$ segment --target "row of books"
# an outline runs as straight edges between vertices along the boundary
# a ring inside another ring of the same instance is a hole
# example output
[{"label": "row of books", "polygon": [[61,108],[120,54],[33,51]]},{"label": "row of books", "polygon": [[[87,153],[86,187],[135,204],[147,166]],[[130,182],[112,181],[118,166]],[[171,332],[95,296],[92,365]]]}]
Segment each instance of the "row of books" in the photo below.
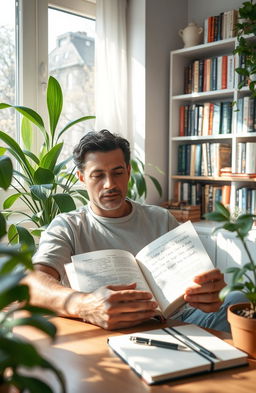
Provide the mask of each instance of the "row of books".
[{"label": "row of books", "polygon": [[179,181],[174,183],[174,191],[173,198],[178,202],[184,202],[190,205],[201,205],[201,214],[202,218],[205,213],[210,212],[214,209],[216,201],[222,202],[227,207],[230,203],[231,185],[226,185],[204,184],[192,182],[185,182]]},{"label": "row of books", "polygon": [[240,214],[245,214],[247,213],[252,214],[256,214],[256,189],[254,188],[242,187],[236,190],[236,205],[239,211],[237,212]]},{"label": "row of books", "polygon": [[195,176],[220,176],[220,172],[222,168],[231,167],[231,145],[222,143],[207,143],[187,144],[183,144],[178,146],[178,166],[177,171],[178,175]]},{"label": "row of books", "polygon": [[197,59],[185,66],[184,73],[184,94],[187,94],[210,91],[225,89],[233,89],[235,85],[235,58],[233,54],[231,55],[215,56],[208,58]]},{"label": "row of books", "polygon": [[242,97],[244,98],[239,98],[237,101],[237,128],[236,132],[239,133],[256,132],[256,98],[248,97]]},{"label": "row of books", "polygon": [[179,136],[204,136],[209,135],[228,134],[232,132],[232,102],[228,101],[218,102],[213,103],[209,102],[205,102],[204,104],[181,105],[179,109]]},{"label": "row of books", "polygon": [[235,26],[237,22],[238,15],[238,11],[234,9],[234,10],[227,11],[223,12],[218,15],[209,17],[204,20],[204,43],[212,42],[234,37],[236,35],[236,31]]},{"label": "row of books", "polygon": [[249,174],[255,174],[256,172],[256,142],[240,142],[237,144],[236,165],[237,171],[238,173]]}]

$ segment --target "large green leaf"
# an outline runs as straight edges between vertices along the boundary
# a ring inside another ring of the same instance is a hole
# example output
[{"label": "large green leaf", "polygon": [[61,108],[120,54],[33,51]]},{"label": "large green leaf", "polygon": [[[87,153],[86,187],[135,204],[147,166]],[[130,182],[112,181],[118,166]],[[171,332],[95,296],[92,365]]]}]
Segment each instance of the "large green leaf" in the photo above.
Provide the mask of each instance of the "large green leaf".
[{"label": "large green leaf", "polygon": [[57,142],[59,140],[60,136],[70,128],[76,124],[80,122],[92,119],[95,119],[95,116],[86,116],[82,117],[73,121],[72,121],[65,126],[59,133],[57,138]]},{"label": "large green leaf", "polygon": [[[4,292],[0,288],[0,295],[1,293],[0,300],[0,310],[1,310],[16,301],[21,302],[30,300],[29,299],[29,289],[27,285],[15,285],[15,286]],[[9,326],[9,322],[10,321],[6,322],[6,327],[11,329],[13,325]]]},{"label": "large green leaf", "polygon": [[36,155],[30,151],[26,150],[23,150],[24,154],[33,160],[35,164],[39,165],[40,161]]},{"label": "large green leaf", "polygon": [[63,168],[65,167],[67,163],[71,161],[73,157],[71,156],[69,157],[63,161],[56,165],[55,164],[54,173],[55,175],[59,174],[59,173],[62,169]]},{"label": "large green leaf", "polygon": [[3,204],[3,208],[5,209],[9,209],[15,202],[18,199],[24,194],[20,193],[15,193],[17,194],[13,194],[6,199]]},{"label": "large green leaf", "polygon": [[19,145],[15,140],[5,133],[1,131],[0,132],[0,139],[4,141],[11,148],[10,151],[12,155],[16,158],[19,163],[26,172],[28,176],[32,176],[32,175],[34,171],[33,169],[26,158],[26,157]]},{"label": "large green leaf", "polygon": [[41,365],[41,357],[37,350],[31,343],[23,341],[15,336],[10,337],[6,337],[0,336],[0,346],[2,351],[10,356],[12,367],[19,366],[33,367]]},{"label": "large green leaf", "polygon": [[55,194],[51,196],[54,198],[54,199],[61,213],[62,212],[68,212],[76,209],[76,206],[74,201],[72,197],[68,194]]},{"label": "large green leaf", "polygon": [[62,110],[63,102],[63,97],[61,88],[58,82],[54,77],[50,76],[48,81],[47,94],[47,104],[50,122],[50,129],[52,137],[52,142],[53,140],[57,124]]},{"label": "large green leaf", "polygon": [[29,317],[25,317],[12,319],[7,322],[6,325],[8,329],[11,329],[16,326],[32,326],[42,331],[46,334],[52,338],[54,338],[56,334],[57,330],[55,326],[55,325],[50,322],[44,317],[40,315],[30,315]]},{"label": "large green leaf", "polygon": [[12,376],[10,380],[10,383],[17,388],[22,392],[35,393],[54,393],[54,392],[50,386],[45,382],[37,378],[29,376],[21,375],[15,372]]},{"label": "large green leaf", "polygon": [[34,239],[33,237],[27,229],[21,226],[17,225],[16,224],[16,228],[18,235],[19,243],[21,244],[25,244],[34,252],[36,248]]},{"label": "large green leaf", "polygon": [[41,131],[44,136],[44,137],[46,141],[48,145],[49,143],[49,137],[45,129],[43,121],[40,115],[36,112],[30,108],[22,106],[13,106],[5,103],[1,103],[0,105],[0,109],[11,108],[13,108],[20,113],[26,118],[36,125]]},{"label": "large green leaf", "polygon": [[56,145],[48,152],[43,156],[40,162],[40,166],[49,170],[54,171],[54,168],[58,158],[63,146],[63,142]]},{"label": "large green leaf", "polygon": [[156,178],[152,176],[148,175],[146,175],[150,178],[158,192],[160,197],[162,196],[162,188],[160,184]]},{"label": "large green leaf", "polygon": [[9,290],[12,288],[16,287],[17,285],[20,281],[25,275],[23,271],[18,271],[10,274],[8,273],[4,274],[3,275],[1,271],[0,280],[0,287],[1,293],[5,293],[4,292]]},{"label": "large green leaf", "polygon": [[32,270],[33,268],[32,262],[31,259],[31,250],[24,246],[20,247],[21,246],[8,246],[4,244],[0,243],[0,254],[4,256],[3,261],[1,265],[0,271],[0,275],[2,274],[6,274],[12,272],[15,267],[19,266],[23,265],[26,269]]},{"label": "large green leaf", "polygon": [[54,182],[54,175],[52,171],[48,169],[41,167],[40,167],[35,171],[34,176],[34,180],[35,184],[41,185],[44,184],[50,184]]},{"label": "large green leaf", "polygon": [[33,131],[31,123],[27,118],[23,116],[21,126],[21,135],[24,146],[28,151],[31,151],[31,149],[33,141]]},{"label": "large green leaf", "polygon": [[12,178],[13,170],[11,159],[7,156],[0,156],[0,188],[7,190],[11,183]]},{"label": "large green leaf", "polygon": [[40,201],[44,201],[48,199],[51,194],[51,189],[52,191],[53,185],[51,184],[46,184],[42,185],[34,185],[30,187],[31,192],[33,197],[37,200]]}]

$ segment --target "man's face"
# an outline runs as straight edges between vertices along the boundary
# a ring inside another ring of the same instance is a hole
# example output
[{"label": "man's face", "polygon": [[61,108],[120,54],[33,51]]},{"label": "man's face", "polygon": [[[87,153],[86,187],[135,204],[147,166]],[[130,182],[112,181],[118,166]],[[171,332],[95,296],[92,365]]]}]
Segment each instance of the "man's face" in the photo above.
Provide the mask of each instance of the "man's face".
[{"label": "man's face", "polygon": [[90,152],[85,154],[85,168],[82,172],[78,171],[78,174],[80,181],[84,182],[89,196],[92,209],[98,215],[106,217],[121,217],[127,214],[127,204],[125,201],[130,173],[130,165],[127,166],[125,162],[124,155],[121,149],[116,149],[108,152]]}]

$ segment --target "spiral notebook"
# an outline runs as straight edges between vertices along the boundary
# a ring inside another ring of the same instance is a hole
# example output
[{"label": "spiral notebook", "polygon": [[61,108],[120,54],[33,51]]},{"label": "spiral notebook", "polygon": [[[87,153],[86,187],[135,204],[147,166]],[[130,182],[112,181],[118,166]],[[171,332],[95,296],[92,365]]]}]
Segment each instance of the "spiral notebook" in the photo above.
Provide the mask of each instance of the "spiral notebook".
[{"label": "spiral notebook", "polygon": [[[222,340],[214,335],[195,325],[189,324],[190,325],[179,326],[174,328],[170,327],[167,328],[109,337],[108,344],[113,351],[120,357],[148,384],[152,384],[205,372],[213,372],[217,370],[245,365],[247,364],[247,354]],[[187,348],[184,350],[177,350],[158,347],[151,345],[145,345],[134,342],[130,337],[137,337],[179,344]],[[214,357],[208,356],[205,351],[199,350],[203,348],[214,355]]]}]

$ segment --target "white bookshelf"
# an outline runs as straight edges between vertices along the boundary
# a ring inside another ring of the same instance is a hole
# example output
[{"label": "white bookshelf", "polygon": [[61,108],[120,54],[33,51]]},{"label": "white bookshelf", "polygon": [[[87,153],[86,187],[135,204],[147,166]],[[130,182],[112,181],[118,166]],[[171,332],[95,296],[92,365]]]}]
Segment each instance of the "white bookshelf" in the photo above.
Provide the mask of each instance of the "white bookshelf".
[{"label": "white bookshelf", "polygon": [[[169,199],[173,199],[174,182],[185,180],[206,183],[231,184],[231,196],[230,207],[233,212],[235,208],[235,194],[237,188],[247,185],[255,189],[256,185],[255,179],[236,178],[224,177],[184,176],[177,175],[178,145],[183,143],[202,142],[220,142],[230,144],[232,149],[232,172],[237,172],[236,164],[237,143],[250,141],[256,143],[256,133],[238,134],[236,129],[237,121],[237,113],[235,105],[233,106],[232,121],[232,134],[225,134],[201,136],[179,136],[179,109],[181,105],[197,103],[224,101],[237,101],[237,98],[249,95],[249,91],[246,87],[239,91],[237,87],[238,81],[238,74],[235,72],[234,88],[188,94],[184,94],[184,68],[194,60],[202,58],[207,58],[215,56],[231,55],[236,46],[236,37],[224,40],[195,46],[195,47],[181,49],[172,51],[170,55],[170,112],[169,135]],[[236,58],[237,63],[238,65],[238,58]]]}]

